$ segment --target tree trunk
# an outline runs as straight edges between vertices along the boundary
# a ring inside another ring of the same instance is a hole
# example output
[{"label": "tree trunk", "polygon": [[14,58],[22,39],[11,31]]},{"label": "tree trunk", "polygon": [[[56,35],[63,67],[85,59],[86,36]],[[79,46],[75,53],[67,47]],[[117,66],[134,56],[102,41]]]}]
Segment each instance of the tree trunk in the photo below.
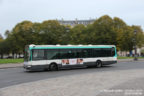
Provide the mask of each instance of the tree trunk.
[{"label": "tree trunk", "polygon": [[20,52],[19,54],[19,59],[20,57]]},{"label": "tree trunk", "polygon": [[14,52],[12,52],[12,57],[14,60]]},{"label": "tree trunk", "polygon": [[17,56],[17,52],[16,55],[16,60],[18,57]]},{"label": "tree trunk", "polygon": [[1,54],[1,59],[3,59],[3,54]]}]

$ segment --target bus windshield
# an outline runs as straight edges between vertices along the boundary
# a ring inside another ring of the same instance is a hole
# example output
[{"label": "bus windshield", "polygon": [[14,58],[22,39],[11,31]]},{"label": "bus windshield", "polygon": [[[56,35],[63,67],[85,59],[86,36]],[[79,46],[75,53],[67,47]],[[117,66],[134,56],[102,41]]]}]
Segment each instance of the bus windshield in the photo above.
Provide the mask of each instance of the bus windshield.
[{"label": "bus windshield", "polygon": [[29,48],[27,45],[25,48],[24,59],[24,61],[29,61],[30,57],[30,53]]}]

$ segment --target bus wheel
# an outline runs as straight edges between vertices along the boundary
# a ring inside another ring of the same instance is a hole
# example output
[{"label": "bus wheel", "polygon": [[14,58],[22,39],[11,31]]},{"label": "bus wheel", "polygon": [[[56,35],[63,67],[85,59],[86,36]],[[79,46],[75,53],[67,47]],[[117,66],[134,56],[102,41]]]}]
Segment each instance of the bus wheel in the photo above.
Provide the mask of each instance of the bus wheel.
[{"label": "bus wheel", "polygon": [[99,59],[96,63],[96,67],[98,68],[102,67],[102,63]]},{"label": "bus wheel", "polygon": [[49,68],[51,71],[57,71],[58,69],[57,65],[53,63],[53,64],[50,65]]}]

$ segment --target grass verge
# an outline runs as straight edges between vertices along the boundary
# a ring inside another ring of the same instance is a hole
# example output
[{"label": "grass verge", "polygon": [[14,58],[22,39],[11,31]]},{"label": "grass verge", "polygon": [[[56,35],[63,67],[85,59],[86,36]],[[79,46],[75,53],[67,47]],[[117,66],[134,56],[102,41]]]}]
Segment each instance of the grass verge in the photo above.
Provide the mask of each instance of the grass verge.
[{"label": "grass verge", "polygon": [[0,59],[0,64],[4,64],[13,63],[20,63],[24,62],[24,59]]},{"label": "grass verge", "polygon": [[[124,57],[118,56],[118,59],[134,59],[134,57]],[[138,59],[144,59],[144,57],[138,57]]]}]

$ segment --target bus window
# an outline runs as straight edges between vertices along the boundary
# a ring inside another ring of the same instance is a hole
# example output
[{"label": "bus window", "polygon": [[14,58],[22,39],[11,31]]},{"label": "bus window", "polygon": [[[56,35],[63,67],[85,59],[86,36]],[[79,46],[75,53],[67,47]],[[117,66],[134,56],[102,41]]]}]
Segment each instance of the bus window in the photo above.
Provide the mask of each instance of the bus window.
[{"label": "bus window", "polygon": [[93,56],[92,49],[86,49],[87,51],[87,56],[85,57],[93,57],[92,54]]},{"label": "bus window", "polygon": [[29,46],[25,46],[24,59],[24,61],[29,61],[30,59],[30,53]]},{"label": "bus window", "polygon": [[48,60],[53,59],[58,59],[59,57],[59,52],[60,51],[51,49],[46,51],[47,58]]},{"label": "bus window", "polygon": [[68,58],[75,58],[75,51],[71,49],[70,51],[69,49],[67,56],[68,54]]},{"label": "bus window", "polygon": [[32,50],[32,56],[33,60],[44,60],[44,50],[37,49],[33,49],[35,50]]},{"label": "bus window", "polygon": [[82,49],[75,49],[76,51],[76,57],[74,58],[82,58]]},{"label": "bus window", "polygon": [[114,46],[111,50],[111,55],[114,56],[115,56],[115,50]]},{"label": "bus window", "polygon": [[30,59],[30,51],[27,49],[25,49],[24,57],[24,61],[29,61]]},{"label": "bus window", "polygon": [[103,48],[101,52],[102,53],[102,57],[111,57],[111,48]]},{"label": "bus window", "polygon": [[82,58],[86,58],[87,56],[87,50],[83,49],[82,50],[81,52]]},{"label": "bus window", "polygon": [[59,52],[59,58],[62,59],[68,59],[69,55],[68,52],[69,54],[69,50],[65,49],[60,49]]},{"label": "bus window", "polygon": [[93,49],[93,57],[102,57],[101,49],[100,48],[97,48]]}]

